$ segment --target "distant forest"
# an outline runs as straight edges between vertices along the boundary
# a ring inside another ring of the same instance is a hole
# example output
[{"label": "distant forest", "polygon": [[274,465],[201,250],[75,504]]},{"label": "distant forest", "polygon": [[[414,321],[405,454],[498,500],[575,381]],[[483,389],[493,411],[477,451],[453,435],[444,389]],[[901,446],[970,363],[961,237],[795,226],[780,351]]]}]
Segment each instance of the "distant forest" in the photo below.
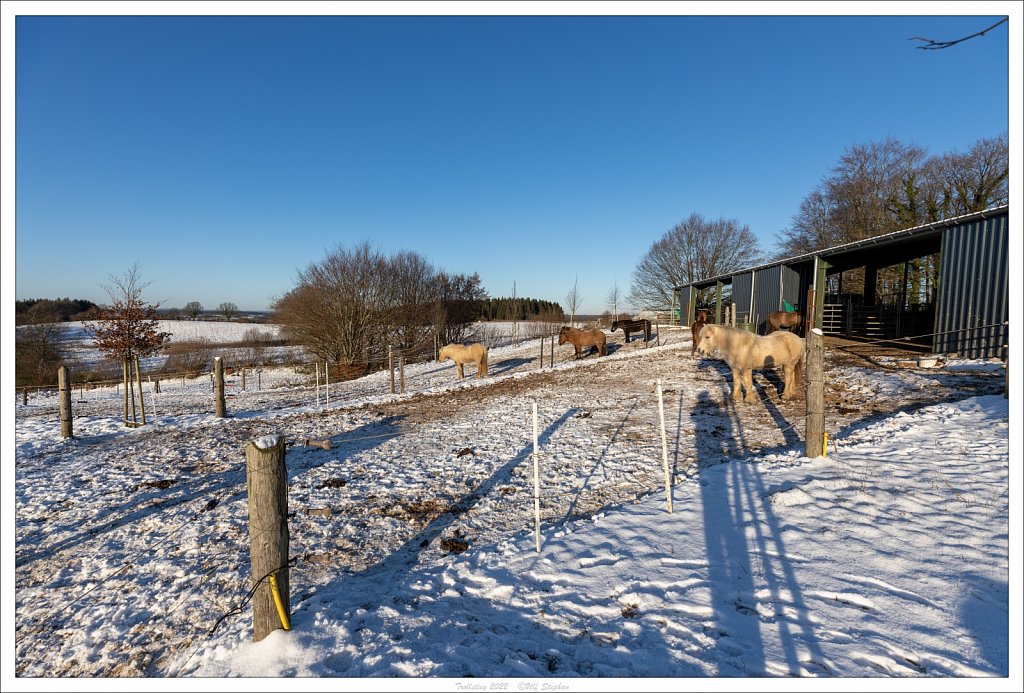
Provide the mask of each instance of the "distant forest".
[{"label": "distant forest", "polygon": [[481,318],[488,321],[499,320],[523,320],[538,317],[556,320],[561,320],[564,314],[561,306],[556,302],[534,299],[526,297],[500,297],[498,298],[489,298],[481,300]]},{"label": "distant forest", "polygon": [[62,298],[58,299],[28,299],[16,301],[15,306],[15,313],[16,325],[79,321],[95,319],[100,309],[95,303],[87,300],[77,299]]}]

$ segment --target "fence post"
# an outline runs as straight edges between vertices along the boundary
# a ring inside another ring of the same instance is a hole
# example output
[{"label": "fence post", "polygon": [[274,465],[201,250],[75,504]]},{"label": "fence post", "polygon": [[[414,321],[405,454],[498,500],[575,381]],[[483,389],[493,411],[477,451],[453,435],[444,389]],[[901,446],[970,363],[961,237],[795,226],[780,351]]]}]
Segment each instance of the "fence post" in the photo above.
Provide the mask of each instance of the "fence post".
[{"label": "fence post", "polygon": [[817,327],[807,331],[806,378],[806,413],[805,436],[805,456],[811,458],[822,456],[823,450],[824,420],[824,389],[823,368],[824,354],[823,331]]},{"label": "fence post", "polygon": [[219,418],[224,418],[226,414],[223,362],[221,357],[214,357],[214,370],[213,374],[215,402],[215,416]]},{"label": "fence post", "polygon": [[671,489],[671,474],[668,460],[667,439],[664,412],[662,383],[660,379],[657,380],[657,390],[662,447],[667,511],[669,514],[673,512]]},{"label": "fence post", "polygon": [[388,365],[390,377],[390,394],[395,394],[395,378],[394,369],[393,352],[393,348],[390,344],[388,347]]},{"label": "fence post", "polygon": [[23,406],[27,406],[28,404],[28,391],[29,391],[28,387],[24,387],[22,391],[22,402]]},{"label": "fence post", "polygon": [[545,337],[542,335],[540,339],[540,367],[542,370],[544,363],[543,365],[544,357],[544,349]]},{"label": "fence post", "polygon": [[[245,448],[251,569],[255,590],[252,602],[254,611],[253,624],[253,641],[260,641],[279,626],[290,631],[290,608],[288,560],[289,546],[286,461],[285,456],[285,437],[278,435],[271,435],[249,442]],[[276,601],[271,578],[276,584],[280,604]]]},{"label": "fence post", "polygon": [[246,368],[241,368],[240,388],[241,392],[246,390]]},{"label": "fence post", "polygon": [[72,415],[71,402],[71,391],[69,385],[69,373],[66,366],[62,366],[58,368],[58,378],[59,400],[61,431],[62,438],[66,438],[73,437]]},{"label": "fence post", "polygon": [[537,404],[535,400],[532,405],[533,413],[533,452],[534,474],[534,503],[535,525],[535,542],[536,552],[540,552],[541,548],[540,533],[540,517],[539,502],[540,498],[539,493],[540,489],[539,484],[539,467],[538,444],[538,423]]},{"label": "fence post", "polygon": [[316,406],[319,407],[320,405],[320,375],[319,362],[317,361],[315,362],[316,384]]},{"label": "fence post", "polygon": [[146,425],[146,420],[143,385],[141,377],[140,362],[138,354],[134,355],[134,363],[136,379],[139,391],[140,411],[142,419],[142,425]]},{"label": "fence post", "polygon": [[400,394],[404,394],[405,385],[404,374],[404,362],[405,364],[404,352],[400,351],[399,358],[399,390]]},{"label": "fence post", "polygon": [[330,400],[329,377],[329,363],[325,359],[325,366],[324,370],[325,378],[325,395],[326,405],[329,409],[330,405]]}]

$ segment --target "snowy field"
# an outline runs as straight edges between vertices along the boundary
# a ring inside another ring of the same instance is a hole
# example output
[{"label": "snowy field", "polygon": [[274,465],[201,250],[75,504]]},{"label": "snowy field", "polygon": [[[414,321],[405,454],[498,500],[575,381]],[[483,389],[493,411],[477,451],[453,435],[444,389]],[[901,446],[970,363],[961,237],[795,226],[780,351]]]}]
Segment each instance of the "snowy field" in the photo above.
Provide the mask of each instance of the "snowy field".
[{"label": "snowy field", "polygon": [[[757,374],[760,403],[733,405],[725,364],[691,356],[689,331],[662,327],[659,347],[609,334],[609,356],[573,361],[570,346],[555,347],[555,365],[540,367],[538,339],[491,348],[488,378],[456,381],[451,362],[407,365],[404,394],[391,395],[386,371],[324,389],[293,368],[264,369],[258,386],[229,381],[228,419],[214,418],[209,379],[163,383],[159,395],[145,387],[155,422],[138,430],[121,427],[116,393],[96,389],[75,397],[74,439],[61,440],[55,402],[42,395],[14,406],[14,489],[14,613],[5,671],[50,686],[78,677],[175,677],[172,688],[210,689],[209,677],[360,677],[440,690],[499,690],[509,678],[567,684],[566,690],[623,690],[621,677],[679,689],[679,678],[728,679],[728,690],[765,687],[760,677],[946,679],[987,690],[1020,689],[1020,581],[1011,611],[1009,419],[1002,364],[952,360],[939,369],[882,368],[830,351],[826,354],[828,456],[803,458],[804,399],[778,400],[774,374]],[[292,628],[252,643],[244,445],[267,434],[287,438]],[[539,553],[534,532],[532,408],[538,405],[541,528]],[[667,512],[657,387],[663,386],[672,511]],[[302,445],[306,439],[330,441],[330,450]]]}]

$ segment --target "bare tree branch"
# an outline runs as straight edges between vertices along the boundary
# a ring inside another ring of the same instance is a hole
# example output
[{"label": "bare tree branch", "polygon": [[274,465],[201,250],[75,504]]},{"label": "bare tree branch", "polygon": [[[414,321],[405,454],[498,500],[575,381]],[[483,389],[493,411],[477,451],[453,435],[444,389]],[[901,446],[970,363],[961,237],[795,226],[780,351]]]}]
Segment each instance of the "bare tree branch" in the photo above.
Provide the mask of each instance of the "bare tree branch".
[{"label": "bare tree branch", "polygon": [[988,28],[974,34],[954,40],[948,41],[937,41],[922,37],[911,37],[906,40],[916,40],[926,42],[926,45],[915,47],[924,50],[937,50],[944,49],[976,37],[985,35],[989,31],[1002,24],[1008,21],[1008,17],[1005,17]]}]

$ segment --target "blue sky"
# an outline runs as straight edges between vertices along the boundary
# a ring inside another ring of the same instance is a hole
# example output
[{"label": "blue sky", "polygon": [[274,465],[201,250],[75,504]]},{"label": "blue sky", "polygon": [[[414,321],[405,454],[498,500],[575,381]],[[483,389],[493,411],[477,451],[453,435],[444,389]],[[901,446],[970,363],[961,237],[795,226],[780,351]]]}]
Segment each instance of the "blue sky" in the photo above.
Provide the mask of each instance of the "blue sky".
[{"label": "blue sky", "polygon": [[[1004,2],[954,5],[964,15],[842,16],[17,16],[14,108],[5,85],[4,120],[16,115],[16,189],[11,189],[5,163],[4,205],[16,201],[15,297],[109,299],[100,285],[138,263],[149,300],[171,308],[196,299],[209,309],[229,300],[245,310],[261,310],[294,286],[297,272],[338,246],[368,241],[386,252],[415,250],[441,270],[479,274],[490,296],[517,294],[561,302],[577,280],[585,314],[603,312],[613,284],[627,294],[638,259],[674,224],[693,213],[747,223],[767,252],[815,186],[849,146],[890,137],[924,147],[932,154],[965,149],[980,139],[1020,130],[1019,86],[1010,101],[1009,37],[1019,46],[1019,7]],[[1013,24],[942,51],[917,50],[908,37],[958,38],[994,23],[993,14],[965,14],[987,8],[1016,13]]]}]

